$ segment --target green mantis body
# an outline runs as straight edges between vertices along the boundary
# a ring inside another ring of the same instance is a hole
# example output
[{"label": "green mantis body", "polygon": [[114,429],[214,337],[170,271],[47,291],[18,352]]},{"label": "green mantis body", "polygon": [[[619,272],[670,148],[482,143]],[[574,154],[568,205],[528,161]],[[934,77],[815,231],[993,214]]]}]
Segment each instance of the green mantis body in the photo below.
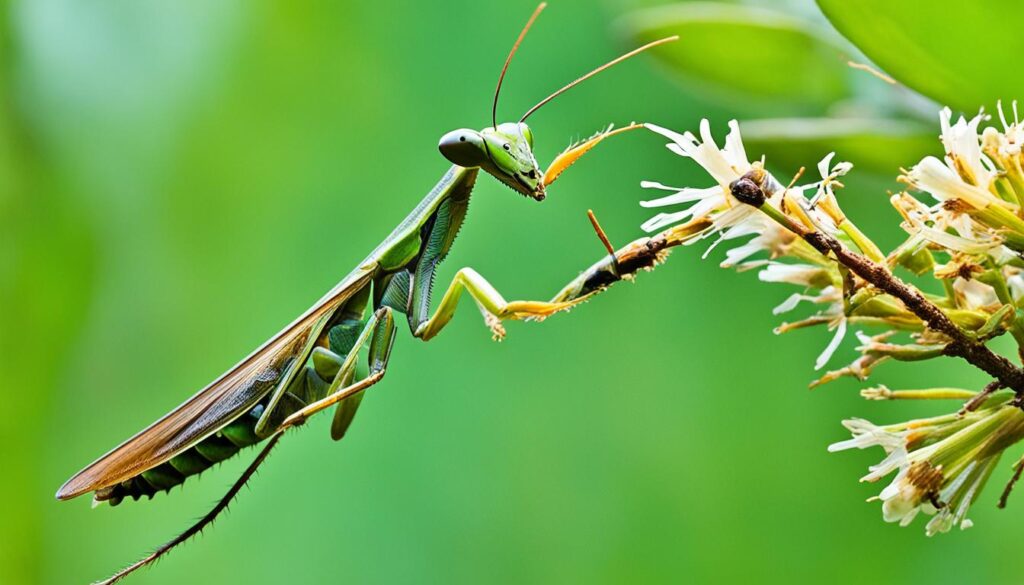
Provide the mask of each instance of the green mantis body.
[{"label": "green mantis body", "polygon": [[[468,290],[496,329],[498,319],[548,315],[568,305],[564,303],[507,303],[488,282],[468,267],[458,272],[433,317],[429,313],[435,270],[450,248],[462,224],[479,168],[454,165],[406,218],[363,262],[302,316],[233,369],[171,413],[68,481],[57,496],[64,499],[95,490],[95,500],[117,502],[126,495],[135,498],[165,490],[219,461],[336,403],[340,403],[332,428],[332,437],[340,439],[351,421],[364,389],[380,380],[386,370],[395,328],[395,314],[405,314],[412,335],[428,341],[453,317],[461,293]],[[525,124],[509,124],[477,133],[469,130],[455,131],[454,142],[464,137],[503,153],[487,160],[488,166],[517,184],[522,193],[541,200],[545,193],[530,148],[530,132]],[[362,348],[370,350],[369,376],[355,383],[356,357]],[[140,454],[140,438],[161,436],[154,450]],[[97,486],[95,477],[107,478]]]},{"label": "green mantis body", "polygon": [[[481,170],[524,196],[543,201],[548,180],[540,170],[533,154],[533,133],[523,121],[531,112],[581,81],[663,40],[634,50],[563,87],[527,112],[519,122],[496,124],[479,131],[464,129],[447,133],[439,142],[440,151],[453,165],[407,217],[352,271],[306,312],[230,370],[177,408],[70,478],[56,493],[61,500],[93,492],[95,502],[120,503],[126,496],[135,499],[165,491],[251,445],[265,440],[267,444],[215,508],[190,528],[147,557],[107,579],[108,584],[149,563],[193,535],[214,519],[247,481],[287,429],[299,425],[318,412],[336,405],[331,431],[333,439],[341,439],[351,423],[365,391],[384,377],[389,363],[398,317],[404,315],[412,335],[425,341],[431,339],[451,320],[463,292],[469,292],[495,336],[504,335],[501,320],[546,317],[587,297],[583,289],[569,285],[557,301],[509,301],[470,267],[459,270],[432,315],[430,311],[435,271],[449,251],[463,223],[473,188]],[[542,4],[524,28],[505,66],[541,8]],[[363,353],[369,354],[365,371],[358,361]]]}]

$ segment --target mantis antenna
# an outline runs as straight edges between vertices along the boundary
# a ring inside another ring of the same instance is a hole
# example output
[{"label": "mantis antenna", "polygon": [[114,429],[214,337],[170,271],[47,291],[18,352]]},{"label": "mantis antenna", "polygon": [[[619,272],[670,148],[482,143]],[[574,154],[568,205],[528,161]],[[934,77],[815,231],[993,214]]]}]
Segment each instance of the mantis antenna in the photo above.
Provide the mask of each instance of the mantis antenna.
[{"label": "mantis antenna", "polygon": [[519,46],[536,19],[547,5],[546,2],[541,2],[534,11],[529,19],[519,34],[507,57],[500,74],[494,96],[492,108],[492,127],[497,128],[496,115],[498,100],[503,81],[511,61]]},{"label": "mantis antenna", "polygon": [[678,40],[678,34],[651,42],[622,55],[615,59],[593,70],[569,83],[542,100],[526,112],[518,122],[524,121],[537,110],[555,98],[573,87],[603,71],[608,69],[642,52],[659,45]]}]

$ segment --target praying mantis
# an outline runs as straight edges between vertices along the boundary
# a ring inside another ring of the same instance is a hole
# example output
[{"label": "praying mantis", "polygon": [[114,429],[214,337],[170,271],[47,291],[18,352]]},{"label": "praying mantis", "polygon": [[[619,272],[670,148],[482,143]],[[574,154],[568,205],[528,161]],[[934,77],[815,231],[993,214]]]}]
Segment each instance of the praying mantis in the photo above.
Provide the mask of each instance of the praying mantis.
[{"label": "praying mantis", "polygon": [[[339,441],[347,432],[365,391],[383,379],[388,368],[399,315],[404,315],[413,336],[428,342],[450,322],[463,292],[470,294],[496,338],[504,335],[502,320],[542,319],[583,301],[593,291],[586,278],[567,287],[552,301],[507,301],[486,279],[470,268],[459,269],[433,314],[430,310],[435,271],[449,251],[463,223],[470,196],[481,170],[522,195],[541,202],[557,176],[597,143],[612,134],[641,126],[633,125],[597,135],[564,153],[542,174],[533,153],[533,133],[524,121],[535,111],[575,85],[651,47],[677,39],[673,36],[639,47],[574,80],[529,109],[517,122],[497,124],[497,104],[505,74],[519,45],[545,4],[538,6],[516,39],[500,74],[491,111],[492,126],[480,130],[460,129],[447,133],[440,139],[439,150],[452,166],[407,217],[360,264],[308,310],[231,369],[169,413],[76,474],[57,491],[56,498],[63,501],[92,492],[96,503],[119,504],[126,496],[135,499],[165,491],[249,446],[265,443],[252,462],[212,510],[191,527],[144,558],[101,582],[111,583],[152,562],[202,530],[217,517],[262,464],[284,433],[325,409],[335,407],[330,436]],[[357,360],[366,351],[369,364],[363,372]]]}]

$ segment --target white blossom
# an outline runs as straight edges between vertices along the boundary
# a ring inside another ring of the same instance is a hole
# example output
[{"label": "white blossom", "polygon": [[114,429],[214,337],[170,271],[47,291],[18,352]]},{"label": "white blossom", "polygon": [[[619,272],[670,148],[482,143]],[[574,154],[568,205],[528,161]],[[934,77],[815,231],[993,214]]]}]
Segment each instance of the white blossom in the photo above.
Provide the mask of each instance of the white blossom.
[{"label": "white blossom", "polygon": [[964,530],[972,525],[965,515],[999,460],[1003,449],[1024,437],[1024,414],[1016,406],[1002,405],[960,415],[948,415],[881,427],[858,418],[843,422],[854,438],[829,445],[828,451],[832,452],[855,448],[882,447],[887,455],[880,463],[870,467],[862,481],[874,482],[896,471],[894,478],[879,494],[884,520],[906,526],[920,513],[936,516],[925,526],[928,536],[947,531],[958,524]]},{"label": "white blossom", "polygon": [[729,122],[730,131],[726,138],[724,148],[718,147],[711,133],[709,120],[705,119],[700,122],[700,140],[689,132],[682,134],[648,123],[647,128],[673,141],[666,146],[673,152],[694,160],[716,181],[717,185],[706,188],[682,188],[670,187],[657,182],[643,181],[641,187],[673,192],[672,194],[652,200],[641,202],[642,206],[650,208],[687,204],[691,204],[688,208],[672,212],[660,213],[642,224],[641,229],[648,232],[658,231],[672,224],[709,217],[713,222],[715,231],[722,231],[739,224],[755,214],[755,210],[736,201],[729,192],[729,184],[751,170],[752,166],[747,158],[737,122],[733,120]]},{"label": "white blossom", "polygon": [[910,170],[908,176],[913,185],[929,193],[939,201],[947,201],[955,199],[961,200],[976,209],[984,209],[993,204],[1005,205],[1005,202],[998,199],[988,191],[964,181],[957,172],[933,156],[927,156]]},{"label": "white blossom", "polygon": [[842,299],[841,292],[833,286],[828,286],[816,294],[794,293],[784,301],[773,309],[773,315],[779,315],[794,310],[800,302],[805,301],[818,304],[825,304],[834,305],[838,304],[840,309]]},{"label": "white blossom", "polygon": [[951,123],[952,115],[950,108],[946,107],[940,111],[941,140],[945,149],[947,161],[951,168],[959,171],[972,184],[987,190],[995,172],[992,167],[992,163],[983,155],[980,145],[978,129],[980,123],[989,118],[980,113],[969,121],[961,116],[956,123]]},{"label": "white blossom", "polygon": [[814,367],[815,371],[820,370],[826,365],[840,345],[845,336],[847,328],[847,319],[841,316],[836,319],[835,332],[832,339],[816,360]]},{"label": "white blossom", "polygon": [[710,123],[706,118],[700,121],[700,141],[690,132],[680,134],[649,123],[647,127],[673,141],[667,147],[675,153],[692,159],[705,169],[717,182],[719,186],[727,190],[729,183],[737,179],[751,169],[742,141],[738,124],[734,119],[728,123],[730,131],[726,138],[725,147],[721,149],[717,146],[710,129]]},{"label": "white blossom", "polygon": [[820,161],[817,166],[821,181],[813,185],[817,188],[815,195],[811,198],[809,206],[814,207],[817,203],[823,199],[828,198],[834,199],[835,197],[833,186],[837,183],[838,179],[852,170],[853,164],[849,162],[840,162],[831,167],[831,161],[837,153],[831,152]]},{"label": "white blossom", "polygon": [[959,277],[953,284],[954,290],[963,297],[966,308],[978,309],[994,305],[999,305],[999,301],[994,289],[990,286],[973,279],[969,281]]},{"label": "white blossom", "polygon": [[827,270],[820,266],[804,264],[769,262],[765,268],[758,273],[759,279],[764,282],[783,283],[793,284],[805,287],[813,287],[822,288],[830,283],[830,277]]},{"label": "white blossom", "polygon": [[[847,376],[865,379],[878,364],[891,359],[922,360],[940,356],[948,340],[920,323],[920,313],[900,302],[900,296],[866,286],[864,273],[836,268],[836,259],[844,257],[831,241],[824,255],[821,241],[806,232],[824,233],[890,269],[908,269],[917,276],[929,273],[944,286],[921,291],[960,326],[990,320],[985,329],[999,335],[1007,330],[1020,343],[1024,335],[1017,320],[993,321],[996,310],[1006,314],[1004,290],[1017,302],[1024,302],[1024,213],[1024,126],[1013,102],[1011,123],[1001,103],[998,110],[1002,129],[986,125],[990,118],[981,113],[968,119],[944,108],[939,117],[943,157],[926,156],[900,178],[935,201],[902,192],[889,199],[901,216],[908,238],[887,255],[841,211],[835,194],[853,164],[835,161],[836,152],[827,153],[816,165],[818,177],[813,182],[785,187],[764,168],[764,157],[750,162],[736,120],[730,121],[723,147],[717,145],[707,120],[701,120],[698,136],[649,125],[650,129],[667,138],[670,151],[696,161],[715,183],[704,188],[674,187],[646,180],[641,186],[664,192],[641,205],[662,211],[642,224],[645,231],[658,231],[681,222],[702,221],[679,232],[687,234],[686,245],[717,235],[704,257],[721,244],[730,245],[720,266],[741,270],[758,269],[758,280],[800,287],[772,311],[777,315],[793,311],[806,302],[817,306],[813,315],[779,326],[778,333],[813,325],[826,325],[834,334],[815,362],[815,370],[825,367],[853,325],[882,325],[887,328],[872,337],[858,330],[860,357],[848,366],[828,372],[811,386]],[[892,478],[878,493],[884,520],[905,526],[922,514],[931,516],[925,529],[928,536],[973,525],[966,515],[1007,447],[1024,439],[1024,412],[1001,398],[989,398],[975,409],[885,426],[858,419],[843,421],[853,438],[829,445],[829,451],[880,447],[885,454],[861,479],[867,483]],[[870,399],[933,397],[931,390],[892,391],[880,385],[861,392]],[[739,178],[753,179],[764,193],[765,203],[752,191],[742,204],[729,189]],[[890,338],[910,330],[910,345]]]}]

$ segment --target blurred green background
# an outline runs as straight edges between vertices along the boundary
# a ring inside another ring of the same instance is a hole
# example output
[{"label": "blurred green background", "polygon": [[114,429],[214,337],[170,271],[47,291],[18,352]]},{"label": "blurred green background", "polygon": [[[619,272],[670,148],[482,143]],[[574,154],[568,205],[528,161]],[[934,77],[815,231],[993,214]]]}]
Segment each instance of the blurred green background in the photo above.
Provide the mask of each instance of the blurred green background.
[{"label": "blurred green background", "polygon": [[[4,413],[0,418],[0,583],[84,583],[108,574],[161,543],[206,511],[247,463],[240,457],[155,500],[90,510],[87,498],[57,504],[52,494],[67,477],[189,396],[301,312],[361,259],[411,209],[448,166],[436,150],[438,136],[456,126],[486,127],[497,70],[534,2],[117,2],[31,1],[3,3],[0,74],[0,342]],[[470,305],[429,345],[400,333],[388,379],[370,393],[346,441],[330,442],[327,416],[290,435],[218,525],[131,583],[314,583],[931,582],[1014,582],[1020,505],[997,513],[993,486],[972,511],[976,529],[927,539],[920,521],[907,530],[883,523],[878,505],[863,502],[881,488],[856,482],[880,451],[828,456],[824,446],[846,436],[838,421],[853,415],[887,423],[954,407],[864,403],[849,380],[808,393],[814,359],[831,335],[822,329],[774,337],[772,308],[792,291],[722,270],[691,248],[677,251],[663,268],[542,324],[510,324],[507,341],[495,344]],[[777,98],[726,90],[713,76],[774,78],[795,54],[759,52],[746,33],[696,31],[676,44],[691,60],[673,65],[670,54],[641,57],[571,92],[531,118],[541,162],[606,124],[645,119],[684,131],[708,116],[721,137],[728,119],[777,119],[749,135],[784,177],[836,148],[840,159],[869,160],[841,197],[850,215],[886,245],[898,240],[898,218],[886,201],[898,168],[939,149],[935,107],[845,66],[844,45],[809,1],[774,3],[840,48],[819,53],[839,71],[794,62]],[[660,137],[635,134],[607,143],[568,172],[540,205],[482,178],[460,238],[438,277],[444,283],[462,266],[473,266],[510,298],[547,298],[602,254],[584,213],[592,207],[617,245],[639,236],[641,179],[702,186],[709,180],[694,165],[667,152]],[[567,80],[641,40],[648,31],[632,20],[643,1],[560,0],[544,14],[512,65],[499,109],[508,120]],[[986,381],[956,362],[884,366],[874,379],[893,387],[981,385]],[[808,138],[791,117],[864,120],[867,111],[887,118],[873,137]],[[855,355],[849,341],[832,366]]]}]

